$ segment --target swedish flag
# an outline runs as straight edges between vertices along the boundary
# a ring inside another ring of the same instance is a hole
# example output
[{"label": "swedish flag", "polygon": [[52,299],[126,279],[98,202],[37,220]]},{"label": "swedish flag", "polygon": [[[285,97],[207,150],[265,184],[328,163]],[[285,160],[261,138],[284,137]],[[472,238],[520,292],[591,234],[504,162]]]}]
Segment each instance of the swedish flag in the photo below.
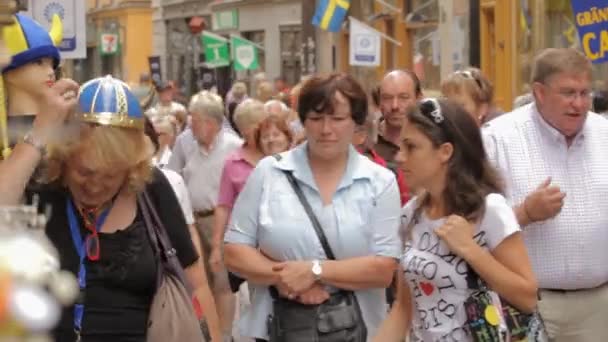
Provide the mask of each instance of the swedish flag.
[{"label": "swedish flag", "polygon": [[318,0],[318,4],[312,22],[312,24],[330,32],[336,32],[340,31],[343,22],[350,5],[350,0]]}]

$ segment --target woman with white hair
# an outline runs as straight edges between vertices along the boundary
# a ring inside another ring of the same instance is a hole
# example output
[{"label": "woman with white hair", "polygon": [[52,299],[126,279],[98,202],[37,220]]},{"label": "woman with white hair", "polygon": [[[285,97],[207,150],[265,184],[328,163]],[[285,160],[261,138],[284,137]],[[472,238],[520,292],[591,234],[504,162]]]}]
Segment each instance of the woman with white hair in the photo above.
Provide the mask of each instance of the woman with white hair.
[{"label": "woman with white hair", "polygon": [[290,113],[290,110],[288,106],[282,101],[276,99],[272,99],[272,100],[267,101],[264,105],[265,110],[270,114],[275,115],[285,120],[287,120]]},{"label": "woman with white hair", "polygon": [[164,168],[168,163],[172,154],[172,150],[178,131],[177,122],[174,117],[168,116],[163,117],[157,117],[152,122],[153,126],[158,138],[159,146],[156,153],[153,158],[153,164],[160,168]]}]

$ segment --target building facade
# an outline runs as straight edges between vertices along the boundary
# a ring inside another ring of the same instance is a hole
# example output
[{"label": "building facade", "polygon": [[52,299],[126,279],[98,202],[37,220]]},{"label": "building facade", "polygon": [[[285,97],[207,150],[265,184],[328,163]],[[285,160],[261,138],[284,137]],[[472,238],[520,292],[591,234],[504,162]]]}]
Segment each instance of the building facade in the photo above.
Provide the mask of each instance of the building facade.
[{"label": "building facade", "polygon": [[[386,71],[397,68],[410,68],[419,75],[426,93],[432,95],[437,93],[441,82],[449,73],[470,65],[479,67],[495,86],[495,105],[502,110],[511,110],[514,98],[530,90],[529,80],[533,58],[541,50],[550,47],[570,47],[581,48],[571,8],[571,0],[368,0],[352,0],[350,14],[400,42],[401,46],[385,41],[382,48],[382,62],[373,75],[368,69],[360,79],[377,82]],[[358,74],[363,73],[362,68],[348,66],[348,25],[333,40],[339,51],[338,70]],[[608,85],[608,63],[593,65],[594,89],[605,89]]]},{"label": "building facade", "polygon": [[[176,81],[184,95],[190,95],[199,90],[216,85],[223,94],[234,80],[251,81],[255,73],[264,72],[268,80],[278,76],[284,76],[291,84],[299,81],[301,73],[300,37],[302,0],[279,0],[270,2],[262,0],[232,0],[228,1],[192,0],[152,0],[153,16],[153,36],[154,44],[153,55],[160,56],[164,80]],[[205,57],[200,37],[202,28],[228,38],[232,35],[240,36],[256,43],[259,47],[259,70],[234,72],[230,66],[207,70],[205,63]]]},{"label": "building facade", "polygon": [[[148,57],[152,52],[152,13],[150,0],[87,0],[87,12],[86,16],[87,30],[87,59],[72,60],[70,67],[72,77],[81,82],[89,79],[107,74],[111,74],[132,84],[137,83],[141,74],[149,73]],[[102,50],[102,37],[109,35],[117,38],[117,50],[105,54]]]},{"label": "building facade", "polygon": [[[261,71],[265,72],[268,80],[278,76],[283,76],[292,84],[299,81],[302,72],[301,37],[302,0],[284,0],[271,2],[260,0],[242,0],[234,1],[215,2],[212,7],[214,14],[214,32],[224,35],[235,34],[255,42],[264,49],[260,51],[260,61]],[[237,19],[233,27],[223,27],[221,18],[235,16]],[[252,72],[239,74],[237,78],[244,79],[248,78]]]}]

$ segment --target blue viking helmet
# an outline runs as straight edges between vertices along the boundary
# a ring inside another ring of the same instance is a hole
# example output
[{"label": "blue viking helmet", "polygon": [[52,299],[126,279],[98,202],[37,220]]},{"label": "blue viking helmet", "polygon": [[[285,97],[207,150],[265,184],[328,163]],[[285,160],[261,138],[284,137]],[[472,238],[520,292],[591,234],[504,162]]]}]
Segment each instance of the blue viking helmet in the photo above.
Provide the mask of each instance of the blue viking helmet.
[{"label": "blue viking helmet", "polygon": [[0,30],[0,39],[3,39],[6,47],[11,57],[11,63],[2,69],[2,73],[18,68],[26,64],[37,60],[46,57],[52,58],[55,68],[59,65],[60,59],[60,54],[57,46],[61,43],[63,26],[60,18],[56,13],[52,18],[52,26],[49,33],[38,23],[28,16],[19,13],[13,16],[13,23]]},{"label": "blue viking helmet", "polygon": [[79,96],[80,113],[77,115],[77,119],[83,122],[127,128],[143,129],[144,125],[144,117],[139,103],[136,97],[131,91],[127,84],[109,75],[88,81],[80,87]]}]

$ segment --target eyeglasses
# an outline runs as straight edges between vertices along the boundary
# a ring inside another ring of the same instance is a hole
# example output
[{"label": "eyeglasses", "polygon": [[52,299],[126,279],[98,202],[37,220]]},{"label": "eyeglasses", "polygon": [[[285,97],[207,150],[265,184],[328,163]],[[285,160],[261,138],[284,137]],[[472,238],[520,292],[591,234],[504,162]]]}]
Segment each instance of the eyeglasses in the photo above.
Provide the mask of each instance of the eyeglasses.
[{"label": "eyeglasses", "polygon": [[444,121],[444,117],[442,113],[440,103],[434,98],[425,98],[419,102],[419,108],[422,114],[432,120],[436,124],[440,124]]},{"label": "eyeglasses", "polygon": [[99,260],[100,254],[100,245],[97,224],[98,220],[104,220],[107,215],[107,209],[98,216],[99,210],[95,209],[82,209],[81,212],[83,219],[84,226],[88,233],[85,238],[85,249],[88,259],[92,261],[96,261]]},{"label": "eyeglasses", "polygon": [[592,91],[589,89],[578,90],[573,88],[558,88],[556,89],[546,84],[544,85],[565,99],[570,102],[573,102],[579,97],[584,100],[592,100]]},{"label": "eyeglasses", "polygon": [[480,90],[483,89],[481,81],[472,71],[468,70],[463,70],[461,71],[457,71],[456,74],[468,79],[471,79],[475,81]]}]

